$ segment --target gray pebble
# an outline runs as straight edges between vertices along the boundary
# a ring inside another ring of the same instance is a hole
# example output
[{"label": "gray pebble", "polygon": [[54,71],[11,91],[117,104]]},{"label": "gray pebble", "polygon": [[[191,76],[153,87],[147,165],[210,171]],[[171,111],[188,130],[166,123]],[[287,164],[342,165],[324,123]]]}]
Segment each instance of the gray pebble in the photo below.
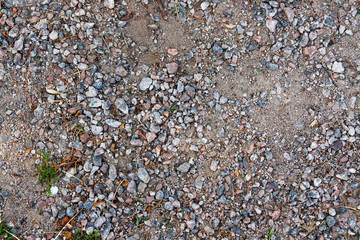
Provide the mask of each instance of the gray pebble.
[{"label": "gray pebble", "polygon": [[96,225],[94,226],[98,229],[100,229],[101,226],[105,223],[106,219],[106,218],[102,216],[98,218],[97,218],[94,224]]},{"label": "gray pebble", "polygon": [[187,173],[190,167],[190,163],[187,162],[182,164],[176,169],[179,171],[185,173]]},{"label": "gray pebble", "polygon": [[162,200],[164,197],[164,192],[161,190],[157,191],[157,192],[155,196],[156,199],[158,200]]},{"label": "gray pebble", "polygon": [[223,49],[219,44],[215,43],[214,44],[212,48],[212,51],[217,54],[222,54],[224,50]]},{"label": "gray pebble", "polygon": [[84,209],[91,209],[93,206],[93,202],[91,200],[87,199],[83,205]]},{"label": "gray pebble", "polygon": [[267,66],[267,68],[273,71],[275,71],[279,69],[279,65],[274,63],[268,63]]},{"label": "gray pebble", "polygon": [[129,111],[127,103],[123,100],[125,99],[119,98],[115,101],[115,104],[117,108],[118,109],[126,115],[128,115],[128,111]]},{"label": "gray pebble", "polygon": [[71,207],[68,207],[66,210],[66,214],[68,217],[72,217],[76,214],[75,210]]},{"label": "gray pebble", "polygon": [[326,219],[326,224],[330,227],[334,226],[336,223],[336,221],[334,217],[332,216],[327,216]]},{"label": "gray pebble", "polygon": [[116,128],[118,128],[121,124],[122,123],[118,121],[113,119],[107,119],[106,118],[105,123],[111,127]]},{"label": "gray pebble", "polygon": [[140,90],[144,91],[148,89],[152,83],[152,79],[148,77],[144,77],[141,81],[139,85],[140,89]]},{"label": "gray pebble", "polygon": [[109,178],[113,181],[116,179],[117,175],[117,171],[115,166],[111,164],[109,168]]},{"label": "gray pebble", "polygon": [[145,182],[143,183],[148,183],[150,181],[150,177],[146,169],[144,168],[140,168],[139,167],[138,172],[137,174],[141,181]]},{"label": "gray pebble", "polygon": [[99,156],[95,156],[94,158],[93,156],[92,162],[93,160],[93,164],[96,166],[99,166],[99,168],[102,164],[102,160]]}]

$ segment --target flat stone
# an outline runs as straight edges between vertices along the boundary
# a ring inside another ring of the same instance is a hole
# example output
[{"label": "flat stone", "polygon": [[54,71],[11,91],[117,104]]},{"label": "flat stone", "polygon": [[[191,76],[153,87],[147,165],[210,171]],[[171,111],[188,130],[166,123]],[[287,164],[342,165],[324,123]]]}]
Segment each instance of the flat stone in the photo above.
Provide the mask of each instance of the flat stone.
[{"label": "flat stone", "polygon": [[98,218],[97,218],[94,224],[96,225],[94,226],[98,229],[100,229],[101,226],[105,223],[106,219],[106,218],[102,216]]},{"label": "flat stone", "polygon": [[288,22],[292,23],[294,19],[295,16],[294,11],[292,8],[286,7],[283,9],[288,20]]},{"label": "flat stone", "polygon": [[223,49],[219,44],[215,43],[214,44],[212,48],[212,51],[217,54],[222,54],[224,50]]},{"label": "flat stone", "polygon": [[140,90],[144,91],[148,89],[152,83],[152,79],[148,77],[144,77],[141,81],[139,85],[140,89]]},{"label": "flat stone", "polygon": [[115,180],[117,176],[117,172],[116,168],[112,163],[109,168],[109,178],[113,181]]},{"label": "flat stone", "polygon": [[93,157],[92,161],[95,166],[99,166],[99,168],[102,164],[102,158],[98,156],[94,156],[96,157]]},{"label": "flat stone", "polygon": [[137,174],[141,181],[145,182],[143,183],[148,183],[150,181],[150,177],[146,169],[144,168],[140,168],[139,167],[138,172]]},{"label": "flat stone", "polygon": [[268,63],[267,66],[267,68],[273,71],[275,71],[279,69],[279,65],[274,63]]},{"label": "flat stone", "polygon": [[342,62],[337,62],[335,61],[332,66],[332,71],[336,73],[343,73],[345,69],[344,68]]},{"label": "flat stone", "polygon": [[92,201],[88,199],[87,199],[83,205],[84,209],[88,209],[87,210],[92,208],[93,206],[93,201]]},{"label": "flat stone", "polygon": [[104,6],[109,8],[112,9],[115,7],[115,3],[114,0],[104,0]]},{"label": "flat stone", "polygon": [[58,39],[58,32],[54,30],[49,34],[49,38],[52,40],[54,40]]},{"label": "flat stone", "polygon": [[76,214],[75,210],[71,207],[68,207],[66,210],[66,214],[68,217],[72,217]]},{"label": "flat stone", "polygon": [[92,127],[91,125],[91,130],[94,135],[100,135],[102,133],[103,129],[103,127],[101,126],[97,126],[93,125]]},{"label": "flat stone", "polygon": [[191,164],[187,162],[182,164],[176,169],[181,172],[186,173],[189,171],[191,165],[189,165]]},{"label": "flat stone", "polygon": [[136,194],[136,185],[135,181],[130,181],[127,187],[127,191],[132,194]]},{"label": "flat stone", "polygon": [[266,25],[268,29],[272,32],[275,32],[276,30],[276,26],[278,22],[277,20],[271,19],[270,21],[270,19],[266,21]]},{"label": "flat stone", "polygon": [[336,223],[336,221],[334,217],[332,216],[327,216],[326,219],[326,224],[330,227],[334,226]]},{"label": "flat stone", "polygon": [[219,162],[215,160],[214,159],[211,163],[210,168],[211,171],[216,171],[217,170],[217,166]]},{"label": "flat stone", "polygon": [[127,111],[129,111],[127,103],[123,100],[125,99],[120,98],[116,99],[115,104],[115,105],[117,108],[118,109],[123,113],[126,115],[128,115],[129,112]]},{"label": "flat stone", "polygon": [[167,71],[171,74],[173,74],[177,72],[178,68],[178,64],[175,62],[170,63],[166,64]]},{"label": "flat stone", "polygon": [[126,77],[128,73],[124,67],[122,66],[118,66],[115,71],[116,74],[122,77]]},{"label": "flat stone", "polygon": [[107,119],[106,118],[105,123],[111,127],[116,128],[118,128],[121,124],[121,122],[113,119]]}]

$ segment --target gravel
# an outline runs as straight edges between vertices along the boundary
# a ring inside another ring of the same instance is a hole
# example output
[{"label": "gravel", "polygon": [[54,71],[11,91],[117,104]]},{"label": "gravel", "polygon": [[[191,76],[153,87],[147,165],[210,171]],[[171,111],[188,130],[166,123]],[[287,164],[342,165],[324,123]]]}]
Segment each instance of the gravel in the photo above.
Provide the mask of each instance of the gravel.
[{"label": "gravel", "polygon": [[[162,7],[155,1],[70,1],[13,1],[3,0],[0,18],[2,30],[0,56],[0,165],[2,172],[0,183],[0,206],[19,237],[26,239],[54,239],[53,226],[61,228],[76,215],[61,235],[63,239],[79,230],[89,233],[97,230],[103,239],[267,239],[272,228],[276,239],[331,239],[355,238],[360,231],[360,222],[356,212],[360,205],[358,197],[360,120],[358,95],[360,62],[358,45],[360,16],[355,1],[316,1],[312,3],[293,1],[243,1],[239,6],[230,1],[162,1]],[[57,167],[59,178],[50,184],[57,194],[47,198],[44,185],[36,185],[36,171],[43,160],[37,153],[50,153],[49,163]],[[29,210],[38,222],[35,227],[27,215]]]}]

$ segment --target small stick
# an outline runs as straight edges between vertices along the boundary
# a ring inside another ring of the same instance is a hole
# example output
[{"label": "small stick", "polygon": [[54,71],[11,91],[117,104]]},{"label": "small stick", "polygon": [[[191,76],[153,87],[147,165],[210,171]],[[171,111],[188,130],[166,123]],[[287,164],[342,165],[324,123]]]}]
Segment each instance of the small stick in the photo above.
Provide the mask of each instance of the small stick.
[{"label": "small stick", "polygon": [[116,195],[120,186],[125,180],[123,180],[118,184],[118,188],[117,186],[116,191],[114,195],[114,200],[116,197]]},{"label": "small stick", "polygon": [[54,165],[53,167],[58,168],[69,164],[76,163],[83,161],[89,160],[89,158],[87,159],[80,159],[72,162],[62,163],[58,165]]},{"label": "small stick", "polygon": [[67,226],[67,224],[71,222],[81,211],[81,210],[73,216],[64,226],[56,236],[54,239],[56,240],[60,235],[62,232]]},{"label": "small stick", "polygon": [[160,12],[164,20],[167,20],[168,18],[166,12],[165,13],[164,8],[162,4],[161,0],[157,0],[158,6],[159,4]]},{"label": "small stick", "polygon": [[92,67],[90,67],[88,68],[74,72],[73,75],[79,74],[84,71],[86,71],[92,69]]},{"label": "small stick", "polygon": [[12,233],[8,231],[5,229],[3,230],[18,240],[21,240],[19,238]]},{"label": "small stick", "polygon": [[94,143],[92,144],[95,145],[109,140],[114,140],[111,138],[106,138],[108,139],[104,139]]},{"label": "small stick", "polygon": [[63,81],[67,86],[68,84],[68,82],[64,79],[58,76],[55,76],[58,78]]},{"label": "small stick", "polygon": [[58,42],[59,42],[66,39],[74,37],[77,37],[79,35],[77,34],[75,35],[68,36],[55,40]]},{"label": "small stick", "polygon": [[12,42],[7,48],[3,56],[1,57],[4,57],[8,51],[11,46],[12,46],[16,39],[15,38]]}]

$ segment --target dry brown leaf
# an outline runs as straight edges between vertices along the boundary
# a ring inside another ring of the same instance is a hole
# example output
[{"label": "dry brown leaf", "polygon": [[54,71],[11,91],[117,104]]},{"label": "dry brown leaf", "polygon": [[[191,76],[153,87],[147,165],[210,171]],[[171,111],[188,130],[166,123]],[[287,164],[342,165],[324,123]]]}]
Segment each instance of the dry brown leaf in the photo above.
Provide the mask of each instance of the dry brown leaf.
[{"label": "dry brown leaf", "polygon": [[105,203],[104,199],[103,201],[95,202],[93,204],[94,207],[96,207],[103,203]]}]

